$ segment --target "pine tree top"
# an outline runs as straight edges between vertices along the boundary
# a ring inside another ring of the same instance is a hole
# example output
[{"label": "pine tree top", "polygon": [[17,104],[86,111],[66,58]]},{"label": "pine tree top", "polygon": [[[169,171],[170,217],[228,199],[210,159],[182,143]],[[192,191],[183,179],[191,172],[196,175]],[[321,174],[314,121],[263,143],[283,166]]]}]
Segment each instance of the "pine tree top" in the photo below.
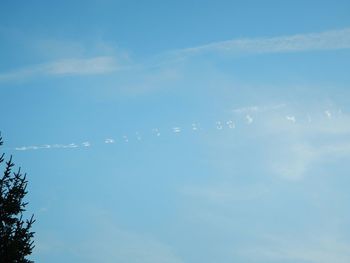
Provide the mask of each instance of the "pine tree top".
[{"label": "pine tree top", "polygon": [[[0,179],[0,262],[13,263],[27,263],[34,262],[27,259],[26,257],[31,254],[34,247],[33,240],[34,233],[30,230],[35,221],[33,215],[28,219],[23,219],[23,213],[26,209],[28,203],[24,201],[24,198],[27,193],[27,183],[26,174],[21,174],[21,167],[14,171],[14,164],[11,155],[7,162],[5,159],[5,155],[4,153],[0,155],[0,167],[4,164],[4,171]],[[0,132],[0,146],[4,145]]]}]

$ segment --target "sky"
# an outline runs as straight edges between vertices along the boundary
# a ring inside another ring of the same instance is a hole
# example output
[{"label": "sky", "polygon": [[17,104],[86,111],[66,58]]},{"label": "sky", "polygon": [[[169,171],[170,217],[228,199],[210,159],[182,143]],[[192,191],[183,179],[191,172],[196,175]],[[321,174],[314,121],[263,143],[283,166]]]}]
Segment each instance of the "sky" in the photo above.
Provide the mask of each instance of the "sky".
[{"label": "sky", "polygon": [[21,166],[29,178],[27,215],[35,214],[35,248],[30,258],[36,262],[99,263],[125,262],[132,263],[275,263],[346,263],[350,261],[349,163],[350,159],[350,1],[267,1],[132,1],[87,0],[83,1],[34,1],[0,0],[0,130],[4,139],[2,150],[8,158],[12,154],[17,167]]}]

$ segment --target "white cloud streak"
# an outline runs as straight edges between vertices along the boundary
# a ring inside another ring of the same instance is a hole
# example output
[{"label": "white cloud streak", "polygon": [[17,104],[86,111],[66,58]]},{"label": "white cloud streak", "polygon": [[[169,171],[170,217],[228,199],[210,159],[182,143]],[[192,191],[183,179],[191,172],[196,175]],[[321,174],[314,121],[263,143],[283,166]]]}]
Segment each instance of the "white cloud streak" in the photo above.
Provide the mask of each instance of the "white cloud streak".
[{"label": "white cloud streak", "polygon": [[[162,66],[176,62],[180,58],[203,54],[210,52],[230,54],[248,54],[271,53],[297,52],[312,51],[331,50],[346,49],[350,48],[350,28],[346,28],[339,30],[333,30],[316,33],[300,34],[285,36],[254,38],[245,38],[211,43],[194,47],[170,51],[165,54],[155,56],[156,64]],[[90,58],[72,58],[57,60],[42,64],[31,66],[10,72],[0,73],[0,81],[7,81],[21,79],[31,77],[73,75],[87,75],[106,74],[127,68],[122,66],[117,63],[116,56],[97,56]],[[148,63],[142,63],[144,68],[154,67],[154,62]],[[137,66],[128,68],[137,70],[141,68]]]},{"label": "white cloud streak", "polygon": [[[259,133],[271,136],[278,136],[282,134],[290,141],[289,147],[284,146],[284,150],[288,149],[288,158],[282,158],[283,155],[279,154],[277,159],[281,161],[274,163],[274,169],[279,173],[284,174],[286,178],[301,178],[305,172],[307,167],[311,162],[327,155],[332,155],[346,154],[350,153],[350,146],[348,143],[324,145],[318,147],[306,145],[304,139],[311,135],[314,137],[320,135],[325,134],[333,136],[350,134],[350,116],[344,114],[339,111],[337,115],[332,115],[331,110],[321,111],[314,114],[316,116],[311,123],[311,118],[310,114],[300,113],[297,115],[305,115],[305,120],[301,119],[297,123],[295,115],[283,115],[280,113],[272,111],[284,107],[284,104],[273,106],[260,106],[246,107],[234,110],[235,113],[260,112],[266,112],[262,118],[256,122],[259,127]],[[92,144],[88,141],[82,141],[82,143],[58,144],[46,144],[16,147],[11,149],[18,151],[23,151],[45,149],[63,149],[86,148],[91,147]],[[142,139],[140,134],[137,130],[133,136],[123,135],[120,139],[108,138],[103,140],[104,144],[114,144],[118,142],[141,141]],[[212,124],[212,128],[217,130],[230,129],[236,129],[236,120],[228,120],[224,121],[217,121]],[[188,130],[195,132],[200,129],[199,123],[192,123],[185,128],[177,127],[173,127],[167,130],[167,133],[179,134],[184,130]],[[254,122],[253,115],[246,114],[241,122],[250,125]],[[157,137],[161,136],[159,128],[153,128],[148,134]],[[284,140],[285,144],[289,141]],[[304,143],[296,143],[301,141]],[[147,132],[142,133],[147,135]]]},{"label": "white cloud streak", "polygon": [[325,50],[350,49],[350,28],[346,28],[341,30],[332,30],[319,33],[300,34],[285,36],[258,38],[245,38],[211,43],[209,44],[178,50],[172,53],[179,55],[192,55],[210,52],[221,52],[237,54],[248,53],[272,53],[295,52]]},{"label": "white cloud streak", "polygon": [[280,109],[286,107],[286,104],[282,103],[281,104],[262,106],[257,106],[257,105],[245,107],[237,108],[233,109],[232,112],[236,114],[240,114],[255,113],[270,111],[272,111]]},{"label": "white cloud streak", "polygon": [[[61,148],[65,149],[70,148],[78,148],[79,146],[80,145],[73,143],[69,143],[71,144],[59,144],[47,145],[49,144],[42,145],[24,146],[19,147],[15,147],[14,150],[19,151],[37,150],[42,149],[57,149]],[[83,142],[82,145],[82,147],[89,147],[92,145],[88,142]]]},{"label": "white cloud streak", "polygon": [[122,68],[117,62],[115,58],[111,56],[100,56],[96,57],[83,59],[79,58],[63,59],[37,65],[11,72],[5,73],[0,74],[0,81],[4,81],[21,79],[36,76],[49,76],[72,75],[90,75],[105,74],[114,72]]}]

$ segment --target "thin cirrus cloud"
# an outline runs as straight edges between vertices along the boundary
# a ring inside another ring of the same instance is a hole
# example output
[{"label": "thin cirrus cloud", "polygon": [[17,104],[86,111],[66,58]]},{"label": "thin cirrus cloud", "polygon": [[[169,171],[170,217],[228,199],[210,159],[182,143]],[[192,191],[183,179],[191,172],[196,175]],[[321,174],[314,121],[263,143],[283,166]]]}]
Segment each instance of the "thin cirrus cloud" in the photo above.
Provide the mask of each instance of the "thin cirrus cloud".
[{"label": "thin cirrus cloud", "polygon": [[[133,67],[128,67],[128,69],[133,69],[137,70],[141,68],[147,69],[148,68],[164,66],[175,63],[179,58],[184,58],[208,53],[243,54],[278,53],[331,50],[346,49],[350,48],[350,28],[338,30],[331,30],[318,33],[312,33],[260,38],[244,38],[211,43],[183,49],[174,50],[155,56],[155,61],[142,62]],[[125,65],[120,65],[115,56],[99,56],[95,57],[81,59],[73,58],[59,60],[37,65],[31,66],[11,72],[0,73],[0,81],[6,81],[32,77],[66,75],[91,75],[112,73],[125,68]]]},{"label": "thin cirrus cloud", "polygon": [[283,36],[260,38],[245,38],[211,43],[194,47],[182,49],[173,52],[173,54],[187,56],[211,52],[221,52],[237,54],[255,53],[272,53],[295,52],[325,50],[350,49],[350,28],[346,28],[339,30],[333,30],[316,33],[300,34]]},{"label": "thin cirrus cloud", "polygon": [[0,74],[0,80],[12,80],[24,78],[29,77],[52,76],[69,75],[91,75],[104,74],[114,72],[122,69],[122,66],[118,64],[115,58],[111,56],[99,56],[91,58],[80,59],[82,58],[63,59],[41,64],[18,70],[11,72]]}]

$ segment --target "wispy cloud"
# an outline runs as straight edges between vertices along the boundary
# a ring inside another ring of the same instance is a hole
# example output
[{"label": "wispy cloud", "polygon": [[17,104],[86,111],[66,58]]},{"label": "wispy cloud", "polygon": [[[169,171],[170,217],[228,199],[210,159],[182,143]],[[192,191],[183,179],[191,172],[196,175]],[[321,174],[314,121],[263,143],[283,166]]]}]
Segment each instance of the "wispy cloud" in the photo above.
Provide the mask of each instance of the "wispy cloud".
[{"label": "wispy cloud", "polygon": [[89,147],[91,146],[90,142],[83,142],[81,145],[81,146],[75,143],[65,144],[56,144],[48,145],[50,144],[41,145],[23,146],[19,147],[15,147],[14,150],[19,151],[35,150],[44,149],[57,149],[61,148],[65,149],[68,148],[72,149],[73,148],[85,147]]},{"label": "wispy cloud", "polygon": [[[231,54],[248,54],[271,53],[294,52],[329,50],[346,49],[350,48],[350,28],[346,28],[341,30],[333,30],[316,33],[301,34],[272,37],[250,38],[244,38],[210,43],[193,47],[170,51],[163,54],[156,55],[148,61],[140,61],[133,67],[126,68],[136,70],[164,67],[175,64],[182,58],[204,54],[209,52]],[[13,80],[36,76],[72,75],[103,74],[114,72],[126,67],[117,62],[117,56],[111,55],[107,56],[97,56],[90,58],[72,58],[56,60],[47,63],[31,66],[10,72],[0,73],[0,81]]]},{"label": "wispy cloud", "polygon": [[[316,166],[329,160],[335,160],[350,156],[350,146],[347,137],[350,132],[350,117],[346,114],[334,114],[332,119],[321,110],[317,113],[312,114],[313,118],[309,117],[309,121],[307,121],[304,114],[294,110],[300,118],[299,122],[294,115],[287,115],[285,119],[281,118],[275,118],[271,115],[267,118],[260,128],[261,131],[265,131],[267,136],[274,136],[274,138],[282,138],[281,135],[283,135],[283,139],[277,140],[274,147],[272,147],[270,153],[271,155],[270,166],[273,173],[289,180],[298,180],[302,179],[310,173]],[[327,110],[330,114],[335,111]],[[304,119],[300,117],[304,115]],[[320,138],[327,138],[326,140]]]},{"label": "wispy cloud", "polygon": [[258,106],[257,105],[245,107],[237,108],[233,109],[232,112],[238,114],[256,113],[261,112],[271,111],[280,109],[286,106],[286,104],[278,104],[274,105]]},{"label": "wispy cloud", "polygon": [[4,73],[0,74],[0,81],[21,79],[23,78],[37,76],[43,76],[68,75],[87,75],[104,74],[114,72],[123,68],[118,63],[114,57],[110,56],[97,56],[99,57],[87,58],[83,59],[79,58],[63,59],[50,62],[42,64],[32,66],[11,72]]},{"label": "wispy cloud", "polygon": [[245,38],[211,43],[209,44],[174,51],[173,53],[179,55],[193,55],[208,52],[223,52],[240,54],[241,53],[269,53],[290,52],[294,52],[318,50],[328,50],[345,49],[350,48],[350,28],[346,28],[341,30],[333,30],[316,33],[300,34],[274,37],[256,38]]}]

